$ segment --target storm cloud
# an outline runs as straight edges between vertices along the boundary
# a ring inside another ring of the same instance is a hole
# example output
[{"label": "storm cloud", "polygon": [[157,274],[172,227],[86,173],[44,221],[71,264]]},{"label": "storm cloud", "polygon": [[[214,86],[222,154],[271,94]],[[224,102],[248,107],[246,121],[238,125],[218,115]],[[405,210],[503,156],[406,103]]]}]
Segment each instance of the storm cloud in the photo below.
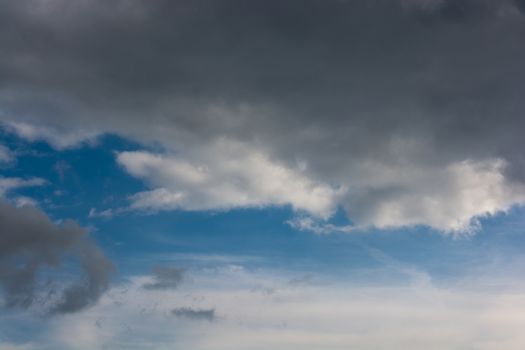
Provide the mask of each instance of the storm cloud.
[{"label": "storm cloud", "polygon": [[[132,208],[208,209],[205,204],[215,199],[214,209],[248,206],[287,205],[326,219],[338,206],[344,207],[350,219],[359,227],[391,227],[425,225],[444,231],[465,231],[476,227],[479,217],[499,213],[525,201],[524,123],[525,55],[525,19],[522,1],[502,0],[254,1],[94,1],[36,0],[0,3],[0,117],[6,128],[29,140],[45,140],[58,149],[76,146],[104,133],[115,133],[144,143],[159,142],[166,148],[165,163],[151,165],[143,178],[152,190],[134,195]],[[161,175],[196,168],[214,178],[203,187],[189,178],[172,180]],[[310,185],[286,191],[258,186],[262,183],[282,182],[283,173]],[[319,208],[297,206],[298,200],[329,186],[318,201],[326,204]],[[257,156],[270,164],[262,180],[246,171]],[[247,152],[244,165],[238,162],[239,147]]]},{"label": "storm cloud", "polygon": [[[34,306],[52,313],[66,313],[75,312],[95,303],[109,285],[109,280],[113,265],[97,246],[87,236],[87,231],[72,221],[66,221],[59,225],[54,223],[38,208],[30,206],[15,207],[2,199],[0,203],[0,262],[0,285],[3,289],[4,307],[30,308]],[[66,264],[72,258],[79,260],[81,279],[63,288],[58,288],[52,279],[43,277],[50,272]]]}]

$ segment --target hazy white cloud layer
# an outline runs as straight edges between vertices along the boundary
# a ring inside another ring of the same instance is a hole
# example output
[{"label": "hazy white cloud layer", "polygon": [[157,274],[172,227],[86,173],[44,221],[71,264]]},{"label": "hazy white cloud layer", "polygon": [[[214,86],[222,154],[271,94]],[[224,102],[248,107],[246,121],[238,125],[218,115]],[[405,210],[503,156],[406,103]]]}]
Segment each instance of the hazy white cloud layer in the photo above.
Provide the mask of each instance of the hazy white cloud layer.
[{"label": "hazy white cloud layer", "polygon": [[145,180],[151,189],[133,196],[133,208],[198,210],[285,205],[325,218],[340,204],[357,227],[395,227],[424,224],[445,231],[467,231],[476,226],[476,218],[502,211],[524,202],[525,164],[524,120],[525,58],[525,6],[522,0],[456,0],[258,1],[248,4],[241,0],[127,1],[94,1],[32,0],[0,3],[0,77],[0,118],[9,130],[30,141],[44,140],[57,149],[69,148],[94,139],[98,134],[115,133],[149,145],[160,145],[166,153],[121,153],[117,159],[131,174]]},{"label": "hazy white cloud layer", "polygon": [[522,285],[506,285],[499,280],[490,279],[465,282],[461,285],[434,285],[423,272],[413,273],[408,283],[394,284],[368,284],[324,280],[319,276],[301,277],[273,271],[248,272],[240,266],[231,265],[216,269],[192,271],[190,280],[173,289],[150,289],[142,287],[157,280],[148,276],[138,276],[120,286],[113,287],[95,307],[78,314],[56,318],[49,323],[37,346],[27,345],[27,349],[132,349],[242,350],[339,349],[456,349],[515,350],[525,347],[525,336],[522,330],[525,319],[525,290]]}]

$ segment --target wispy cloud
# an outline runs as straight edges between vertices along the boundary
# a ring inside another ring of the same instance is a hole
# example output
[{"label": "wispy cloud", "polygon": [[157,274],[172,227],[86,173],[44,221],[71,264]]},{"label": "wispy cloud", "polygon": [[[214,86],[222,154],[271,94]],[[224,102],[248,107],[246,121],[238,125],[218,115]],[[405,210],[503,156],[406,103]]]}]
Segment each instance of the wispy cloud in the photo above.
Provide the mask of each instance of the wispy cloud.
[{"label": "wispy cloud", "polygon": [[40,178],[34,178],[36,177],[26,179],[17,177],[0,177],[0,197],[3,197],[7,192],[15,190],[19,188],[29,187],[42,186],[48,182],[44,179]]},{"label": "wispy cloud", "polygon": [[39,126],[32,124],[21,122],[15,122],[11,121],[4,124],[6,129],[16,134],[17,136],[30,142],[40,141],[44,141],[48,143],[55,149],[60,150],[76,147],[84,143],[94,143],[99,133],[92,131],[67,131],[61,130],[47,126]]}]

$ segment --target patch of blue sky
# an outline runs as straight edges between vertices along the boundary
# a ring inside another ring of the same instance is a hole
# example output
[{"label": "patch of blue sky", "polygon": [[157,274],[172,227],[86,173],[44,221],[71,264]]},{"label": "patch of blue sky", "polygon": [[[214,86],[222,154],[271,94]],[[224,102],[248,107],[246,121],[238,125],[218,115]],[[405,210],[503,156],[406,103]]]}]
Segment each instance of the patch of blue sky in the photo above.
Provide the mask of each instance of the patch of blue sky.
[{"label": "patch of blue sky", "polygon": [[[91,230],[92,235],[115,262],[122,276],[149,272],[152,266],[166,264],[178,264],[187,266],[223,263],[236,261],[249,268],[280,268],[317,274],[352,277],[367,271],[374,271],[394,262],[426,271],[434,278],[454,278],[478,268],[519,259],[525,240],[523,233],[524,208],[514,208],[508,213],[481,219],[481,230],[472,236],[455,238],[423,227],[388,230],[371,230],[321,235],[296,230],[286,223],[297,214],[289,207],[275,207],[196,212],[182,211],[164,211],[148,214],[138,211],[128,211],[110,218],[88,217],[92,207],[99,211],[110,209],[124,208],[129,204],[128,197],[134,193],[148,189],[144,183],[128,175],[115,161],[115,151],[144,149],[143,146],[113,135],[102,136],[95,143],[61,151],[54,150],[44,143],[28,143],[4,132],[1,142],[16,153],[16,162],[1,169],[2,177],[38,177],[46,180],[46,185],[18,189],[15,194],[34,198],[53,219],[72,218]],[[341,208],[330,222],[335,225],[351,224]]]}]

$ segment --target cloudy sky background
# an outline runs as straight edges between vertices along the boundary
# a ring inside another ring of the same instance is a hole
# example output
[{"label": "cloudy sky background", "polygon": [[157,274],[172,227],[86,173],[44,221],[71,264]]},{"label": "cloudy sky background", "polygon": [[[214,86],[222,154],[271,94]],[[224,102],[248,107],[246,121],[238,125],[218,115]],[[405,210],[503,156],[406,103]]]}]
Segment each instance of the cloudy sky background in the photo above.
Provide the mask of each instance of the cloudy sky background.
[{"label": "cloudy sky background", "polygon": [[3,306],[0,315],[0,349],[173,349],[374,349],[418,347],[441,349],[520,349],[525,343],[520,327],[525,313],[523,238],[525,192],[524,119],[525,4],[522,0],[225,1],[147,1],[30,0],[0,2],[0,279]]}]

